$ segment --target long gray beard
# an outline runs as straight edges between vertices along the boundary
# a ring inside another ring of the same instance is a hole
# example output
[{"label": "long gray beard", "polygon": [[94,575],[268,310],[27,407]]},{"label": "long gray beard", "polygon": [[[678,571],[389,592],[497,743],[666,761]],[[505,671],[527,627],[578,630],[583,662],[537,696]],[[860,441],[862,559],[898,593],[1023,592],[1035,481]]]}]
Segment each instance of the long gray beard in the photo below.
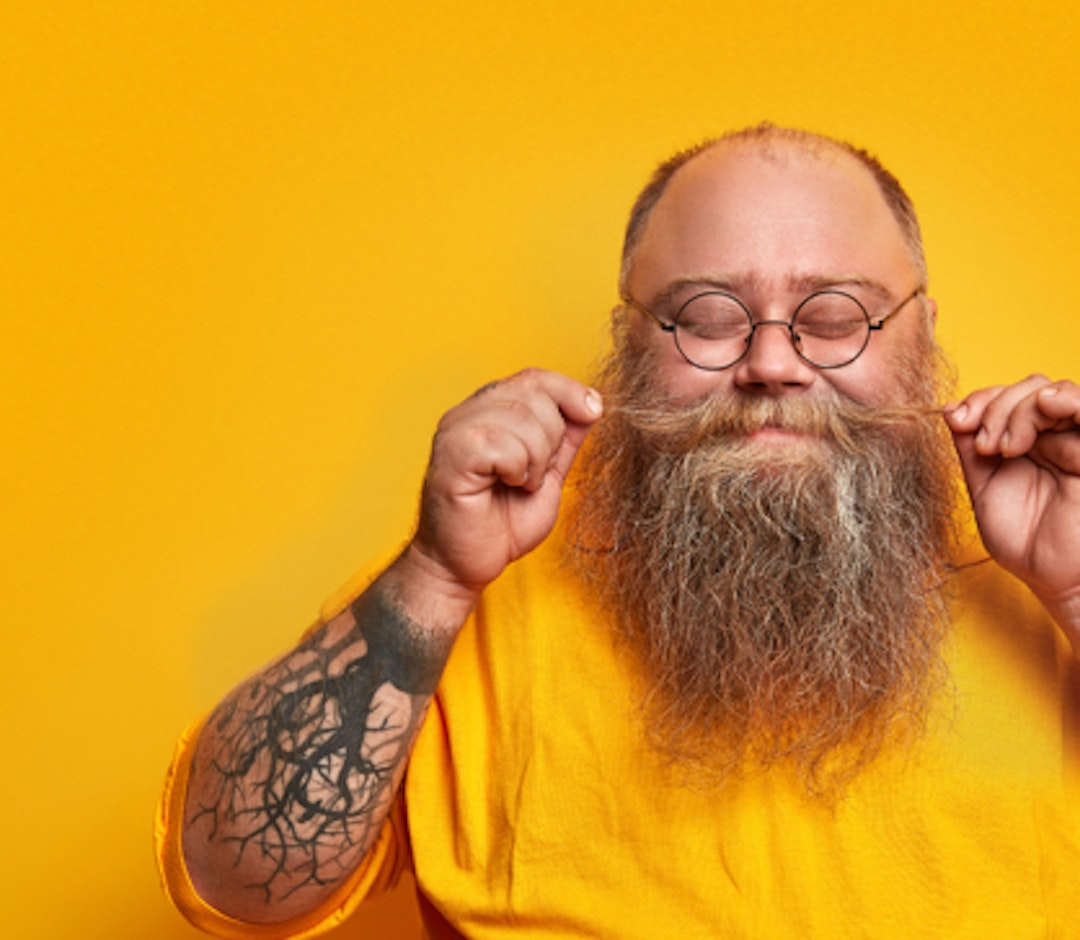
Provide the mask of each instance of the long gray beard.
[{"label": "long gray beard", "polygon": [[[953,544],[954,458],[942,421],[926,407],[933,392],[926,377],[908,407],[874,412],[848,402],[738,397],[705,401],[689,408],[641,404],[658,400],[658,390],[642,383],[647,365],[608,366],[605,389],[612,406],[579,462],[571,533],[575,563],[604,601],[647,677],[643,711],[652,741],[681,764],[724,777],[735,771],[780,762],[791,763],[810,790],[821,792],[843,787],[888,741],[917,733],[942,670],[939,651],[945,624],[943,586]],[[746,443],[745,435],[765,425],[799,430],[806,438],[780,447]]]}]

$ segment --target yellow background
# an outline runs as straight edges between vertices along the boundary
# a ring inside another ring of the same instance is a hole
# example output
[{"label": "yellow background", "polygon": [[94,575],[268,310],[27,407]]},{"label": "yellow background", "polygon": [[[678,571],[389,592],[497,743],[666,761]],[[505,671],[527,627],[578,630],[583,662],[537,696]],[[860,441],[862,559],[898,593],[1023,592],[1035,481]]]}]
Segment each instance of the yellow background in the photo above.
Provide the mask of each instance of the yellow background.
[{"label": "yellow background", "polygon": [[[1080,187],[1077,75],[1080,29],[1075,3],[747,0],[712,2],[56,2],[7,0],[0,9],[0,338],[4,627],[1,892],[7,937],[183,938],[195,935],[161,899],[150,857],[150,817],[175,734],[249,671],[291,641],[353,568],[407,536],[432,425],[444,408],[490,378],[533,363],[584,375],[602,340],[614,289],[621,228],[630,200],[656,161],[708,134],[767,118],[846,136],[879,152],[920,204],[943,340],[959,364],[964,389],[1040,371],[1077,378]],[[399,897],[364,917],[379,937],[410,936],[408,901]],[[384,926],[399,910],[407,928]]]}]

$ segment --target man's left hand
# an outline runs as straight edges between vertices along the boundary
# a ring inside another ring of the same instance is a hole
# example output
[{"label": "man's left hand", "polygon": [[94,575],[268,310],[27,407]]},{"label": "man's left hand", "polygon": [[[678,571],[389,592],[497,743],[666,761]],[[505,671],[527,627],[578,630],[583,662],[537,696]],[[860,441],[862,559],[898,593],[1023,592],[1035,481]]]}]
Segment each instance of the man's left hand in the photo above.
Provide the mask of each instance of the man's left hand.
[{"label": "man's left hand", "polygon": [[1080,386],[1070,381],[1053,382],[1043,376],[1035,375],[1013,385],[984,388],[969,395],[946,415],[960,459],[982,538],[987,550],[1000,564],[1026,582],[1068,634],[1076,651],[1080,652]]}]

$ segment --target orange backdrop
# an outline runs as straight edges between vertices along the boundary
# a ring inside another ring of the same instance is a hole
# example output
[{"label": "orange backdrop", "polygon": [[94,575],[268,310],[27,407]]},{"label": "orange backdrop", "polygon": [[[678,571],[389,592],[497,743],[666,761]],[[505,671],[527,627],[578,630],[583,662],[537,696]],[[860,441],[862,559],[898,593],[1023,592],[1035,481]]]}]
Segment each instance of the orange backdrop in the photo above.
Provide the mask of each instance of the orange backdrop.
[{"label": "orange backdrop", "polygon": [[[7,2],[0,11],[0,382],[2,386],[2,574],[8,651],[3,660],[4,933],[13,937],[187,938],[196,935],[162,901],[150,857],[152,807],[176,732],[248,672],[292,640],[350,571],[407,536],[432,425],[443,409],[488,379],[531,363],[584,375],[603,338],[625,211],[656,160],[709,134],[766,118],[847,136],[878,151],[920,203],[944,343],[958,361],[964,389],[1040,371],[1077,378],[1080,325],[1073,293],[1079,251],[1078,16],[1075,3],[729,0],[486,2]],[[408,899],[396,898],[362,918],[378,937],[415,936]]]}]

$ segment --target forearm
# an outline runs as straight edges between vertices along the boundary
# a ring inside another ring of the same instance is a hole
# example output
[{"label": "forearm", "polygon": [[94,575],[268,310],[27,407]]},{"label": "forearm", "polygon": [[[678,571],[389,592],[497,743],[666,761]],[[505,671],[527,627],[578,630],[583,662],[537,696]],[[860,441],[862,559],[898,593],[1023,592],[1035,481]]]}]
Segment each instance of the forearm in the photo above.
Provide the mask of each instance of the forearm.
[{"label": "forearm", "polygon": [[404,773],[409,751],[457,633],[484,587],[510,564],[544,540],[555,523],[566,474],[588,430],[603,411],[598,394],[570,378],[542,370],[527,370],[481,390],[445,415],[434,438],[414,542],[352,606],[306,639],[299,647],[236,689],[208,720],[196,747],[184,809],[183,856],[199,896],[223,913],[252,922],[278,922],[309,912],[349,876],[375,841]]},{"label": "forearm", "polygon": [[304,913],[325,899],[362,859],[379,832],[404,772],[408,753],[468,605],[441,605],[421,595],[409,566],[400,559],[351,606],[307,638],[300,646],[238,687],[211,716],[200,737],[194,758],[185,809],[184,856],[194,884],[204,900],[228,915],[254,922],[276,922]]}]

